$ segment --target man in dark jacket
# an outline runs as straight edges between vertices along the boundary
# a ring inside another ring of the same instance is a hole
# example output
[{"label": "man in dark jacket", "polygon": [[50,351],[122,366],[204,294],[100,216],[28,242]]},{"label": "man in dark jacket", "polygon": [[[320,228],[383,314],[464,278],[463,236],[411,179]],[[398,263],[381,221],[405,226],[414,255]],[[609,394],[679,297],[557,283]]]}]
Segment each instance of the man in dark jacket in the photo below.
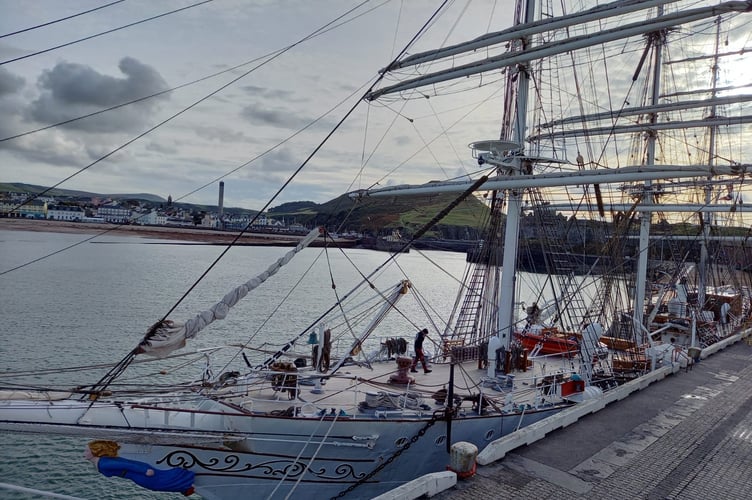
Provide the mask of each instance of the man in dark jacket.
[{"label": "man in dark jacket", "polygon": [[425,328],[416,334],[414,345],[415,356],[411,368],[411,372],[417,373],[416,367],[418,362],[421,362],[425,373],[430,373],[432,370],[428,368],[428,365],[425,358],[423,350],[423,342],[429,331]]}]

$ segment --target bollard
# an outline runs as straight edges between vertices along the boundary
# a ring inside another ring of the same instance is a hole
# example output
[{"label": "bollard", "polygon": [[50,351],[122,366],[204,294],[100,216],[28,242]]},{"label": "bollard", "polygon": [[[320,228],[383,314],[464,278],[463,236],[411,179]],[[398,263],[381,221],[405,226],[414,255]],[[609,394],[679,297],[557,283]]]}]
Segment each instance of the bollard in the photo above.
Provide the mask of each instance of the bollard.
[{"label": "bollard", "polygon": [[471,477],[476,473],[476,461],[478,453],[478,448],[474,444],[466,442],[457,442],[451,446],[450,454],[451,464],[448,469],[456,473],[458,478],[463,479]]}]

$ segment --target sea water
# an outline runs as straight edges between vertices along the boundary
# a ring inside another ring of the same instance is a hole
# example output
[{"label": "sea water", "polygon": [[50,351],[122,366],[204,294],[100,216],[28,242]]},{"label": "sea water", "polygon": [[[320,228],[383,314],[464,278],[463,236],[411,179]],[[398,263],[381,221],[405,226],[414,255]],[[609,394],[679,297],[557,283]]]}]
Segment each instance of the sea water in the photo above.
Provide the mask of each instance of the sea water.
[{"label": "sea water", "polygon": [[[231,289],[264,270],[291,248],[271,247],[235,247],[226,252],[223,246],[186,244],[107,234],[91,239],[91,235],[17,231],[0,231],[0,387],[8,388],[19,379],[7,377],[8,373],[26,372],[23,383],[62,389],[99,380],[109,366],[124,357],[141,339],[149,326],[169,313],[170,318],[185,320],[216,303]],[[387,289],[408,276],[420,301],[402,299],[403,315],[396,314],[379,328],[383,335],[412,339],[416,328],[439,329],[452,307],[465,263],[464,254],[447,252],[408,253],[399,256],[399,265],[389,265],[369,277],[369,273],[391,257],[386,253],[359,249],[340,250],[309,248],[235,307],[225,320],[214,323],[191,342],[186,351],[244,343],[275,349],[303,330],[320,314],[367,277],[380,289]],[[0,482],[89,499],[149,499],[176,498],[176,494],[151,493],[125,480],[101,476],[82,456],[87,439],[44,435],[0,433]],[[198,360],[183,366],[185,359],[137,368],[127,381],[166,385],[176,377],[200,379],[206,358],[193,356]],[[210,359],[215,374],[224,370],[243,369],[244,365],[233,347],[212,352]],[[424,308],[434,316],[435,324],[409,322]],[[31,499],[39,496],[0,490],[1,499]],[[213,262],[219,260],[187,297],[183,297]]]}]

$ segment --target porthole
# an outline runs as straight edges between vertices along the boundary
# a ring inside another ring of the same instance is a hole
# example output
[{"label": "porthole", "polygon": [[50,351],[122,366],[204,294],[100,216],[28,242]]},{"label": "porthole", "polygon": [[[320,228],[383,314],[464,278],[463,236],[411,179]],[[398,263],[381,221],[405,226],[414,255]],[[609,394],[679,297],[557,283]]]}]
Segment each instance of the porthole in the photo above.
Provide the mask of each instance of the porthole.
[{"label": "porthole", "polygon": [[488,430],[485,435],[485,440],[488,441],[492,440],[495,434],[495,431],[491,429],[492,430]]},{"label": "porthole", "polygon": [[405,446],[408,442],[409,441],[408,438],[404,437],[401,437],[395,441],[395,445],[400,448]]},{"label": "porthole", "polygon": [[435,443],[438,447],[439,446],[443,445],[446,441],[446,436],[444,435],[440,435],[442,436],[437,437],[435,441]]}]

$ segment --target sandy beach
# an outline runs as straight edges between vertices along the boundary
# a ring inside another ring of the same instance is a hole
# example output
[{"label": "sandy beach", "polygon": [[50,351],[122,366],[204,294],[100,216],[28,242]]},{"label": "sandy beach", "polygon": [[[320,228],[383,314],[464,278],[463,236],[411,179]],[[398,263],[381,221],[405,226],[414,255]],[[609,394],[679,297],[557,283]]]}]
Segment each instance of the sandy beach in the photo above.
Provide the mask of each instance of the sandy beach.
[{"label": "sandy beach", "polygon": [[[91,234],[106,234],[138,237],[142,238],[171,240],[196,244],[215,244],[220,245],[229,244],[238,237],[238,231],[222,231],[210,229],[157,226],[123,225],[27,219],[7,218],[0,218],[0,230],[44,231],[49,232]],[[294,246],[303,237],[298,235],[255,233],[250,233],[242,235],[236,244],[245,245]],[[347,240],[350,246],[354,245],[353,240]]]}]

